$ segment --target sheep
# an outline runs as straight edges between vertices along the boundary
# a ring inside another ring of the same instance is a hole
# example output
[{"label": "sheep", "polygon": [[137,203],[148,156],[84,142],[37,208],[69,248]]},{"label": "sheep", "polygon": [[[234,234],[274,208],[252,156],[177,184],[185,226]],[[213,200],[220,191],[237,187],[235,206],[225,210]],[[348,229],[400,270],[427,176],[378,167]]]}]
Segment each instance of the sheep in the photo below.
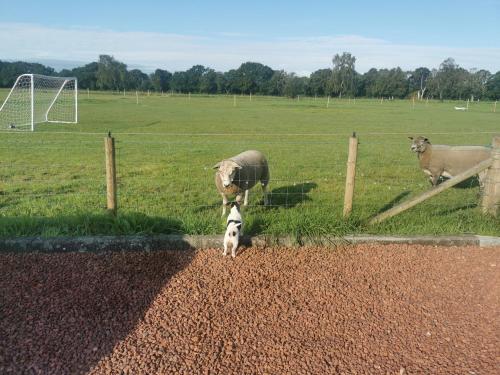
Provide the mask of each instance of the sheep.
[{"label": "sheep", "polygon": [[236,195],[236,202],[241,203],[241,194],[245,192],[244,201],[244,206],[248,205],[248,192],[259,180],[261,184],[264,197],[264,205],[268,205],[267,192],[267,186],[269,182],[269,170],[267,161],[265,157],[261,152],[253,150],[249,150],[227,159],[225,159],[216,164],[213,168],[218,170],[215,174],[215,180],[216,188],[222,197],[223,203],[222,215],[225,215],[228,201],[227,195]]},{"label": "sheep", "polygon": [[[428,175],[432,185],[436,186],[440,176],[450,178],[471,168],[483,161],[491,157],[491,148],[480,146],[460,146],[438,145],[431,145],[430,141],[424,137],[420,136],[416,138],[409,137],[412,142],[410,149],[417,153],[421,169]],[[478,174],[480,187],[482,189],[486,171],[483,171]]]}]

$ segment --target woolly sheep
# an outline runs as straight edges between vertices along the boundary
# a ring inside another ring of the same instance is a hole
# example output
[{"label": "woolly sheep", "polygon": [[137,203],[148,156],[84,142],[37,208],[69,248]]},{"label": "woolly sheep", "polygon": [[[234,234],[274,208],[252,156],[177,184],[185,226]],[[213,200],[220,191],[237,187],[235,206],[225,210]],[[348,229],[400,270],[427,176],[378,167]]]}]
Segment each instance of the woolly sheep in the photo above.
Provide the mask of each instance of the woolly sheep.
[{"label": "woolly sheep", "polygon": [[215,182],[218,192],[222,195],[223,205],[222,215],[226,214],[226,206],[228,202],[227,195],[236,195],[236,202],[241,203],[241,194],[245,192],[244,201],[244,205],[248,205],[248,192],[256,183],[260,181],[262,187],[264,198],[264,204],[268,205],[267,194],[267,186],[269,182],[269,170],[267,161],[265,157],[261,152],[253,150],[249,150],[227,159],[225,159],[216,164],[213,168],[218,170],[215,174]]},{"label": "woolly sheep", "polygon": [[[431,145],[430,141],[424,137],[420,136],[416,138],[409,137],[412,142],[410,149],[417,153],[421,169],[429,176],[432,185],[436,186],[440,176],[450,178],[468,170],[491,156],[491,148],[480,146],[460,146],[438,145]],[[480,186],[482,188],[484,179],[486,175],[486,170],[478,174]]]}]

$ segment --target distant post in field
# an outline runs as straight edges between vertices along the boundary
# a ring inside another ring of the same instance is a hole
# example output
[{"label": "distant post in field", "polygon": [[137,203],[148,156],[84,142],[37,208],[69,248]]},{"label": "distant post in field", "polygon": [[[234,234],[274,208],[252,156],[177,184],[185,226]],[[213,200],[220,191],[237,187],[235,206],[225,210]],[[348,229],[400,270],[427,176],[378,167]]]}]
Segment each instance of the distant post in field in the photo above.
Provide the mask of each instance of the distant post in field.
[{"label": "distant post in field", "polygon": [[497,101],[495,101],[493,109],[493,112],[496,113]]},{"label": "distant post in field", "polygon": [[325,107],[329,108],[330,97],[328,94],[327,102],[327,106]]},{"label": "distant post in field", "polygon": [[234,93],[233,98],[233,107],[236,107],[236,96]]},{"label": "distant post in field", "polygon": [[136,104],[139,104],[138,93],[137,89],[136,92]]},{"label": "distant post in field", "polygon": [[358,141],[355,131],[349,140],[349,149],[347,165],[346,181],[345,190],[344,204],[343,215],[345,219],[351,214],[352,210],[355,181],[356,166],[357,154]]},{"label": "distant post in field", "polygon": [[117,210],[116,175],[115,152],[115,144],[114,139],[111,135],[111,132],[108,132],[108,136],[104,138],[105,144],[106,179],[107,193],[107,211],[116,216]]}]

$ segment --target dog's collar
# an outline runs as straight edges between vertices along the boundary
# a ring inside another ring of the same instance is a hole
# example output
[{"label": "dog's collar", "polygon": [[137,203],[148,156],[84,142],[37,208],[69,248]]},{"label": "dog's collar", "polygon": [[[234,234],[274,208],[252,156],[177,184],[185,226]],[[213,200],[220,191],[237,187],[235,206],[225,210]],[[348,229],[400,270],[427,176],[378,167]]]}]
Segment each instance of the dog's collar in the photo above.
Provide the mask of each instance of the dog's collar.
[{"label": "dog's collar", "polygon": [[241,224],[241,221],[237,220],[229,220],[227,223],[226,227],[229,226],[230,223]]}]

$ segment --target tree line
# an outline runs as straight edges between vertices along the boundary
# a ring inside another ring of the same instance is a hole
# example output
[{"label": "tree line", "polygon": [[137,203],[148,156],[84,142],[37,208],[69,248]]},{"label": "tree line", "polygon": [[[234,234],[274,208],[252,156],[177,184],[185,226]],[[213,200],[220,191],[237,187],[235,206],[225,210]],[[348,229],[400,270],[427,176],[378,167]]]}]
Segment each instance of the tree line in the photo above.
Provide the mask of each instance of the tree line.
[{"label": "tree line", "polygon": [[405,98],[412,96],[419,98],[450,99],[500,99],[500,71],[494,74],[486,70],[471,69],[467,70],[459,66],[452,57],[443,61],[438,68],[419,67],[413,71],[405,71],[398,67],[390,69],[371,69],[363,74],[356,72],[355,67],[356,58],[347,52],[333,56],[331,68],[320,69],[312,73],[307,77],[302,77],[255,62],[245,62],[238,68],[223,73],[201,65],[196,65],[185,71],[170,72],[162,69],[157,69],[149,75],[138,69],[127,70],[127,65],[108,55],[100,55],[97,61],[70,70],[66,69],[57,72],[52,68],[37,63],[17,62],[0,62],[0,87],[11,87],[18,75],[26,73],[41,74],[55,76],[74,76],[78,78],[79,88],[95,90],[132,90],[166,92],[221,94],[254,94],[296,97],[300,95],[317,96]]}]

